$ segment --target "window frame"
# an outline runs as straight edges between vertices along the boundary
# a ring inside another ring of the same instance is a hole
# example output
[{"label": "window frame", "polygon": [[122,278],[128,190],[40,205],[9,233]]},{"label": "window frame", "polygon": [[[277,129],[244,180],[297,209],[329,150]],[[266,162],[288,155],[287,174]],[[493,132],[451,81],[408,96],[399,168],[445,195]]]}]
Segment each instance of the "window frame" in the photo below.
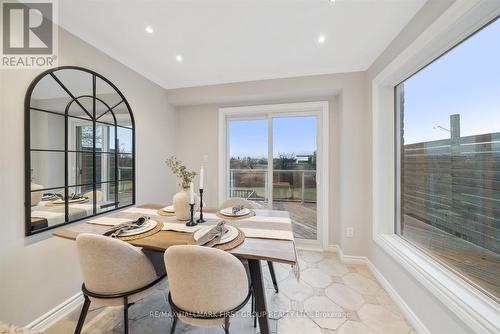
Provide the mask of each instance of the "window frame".
[{"label": "window frame", "polygon": [[[372,149],[372,233],[373,246],[369,259],[376,265],[384,266],[386,262],[378,255],[386,255],[404,271],[413,277],[424,292],[433,296],[445,310],[451,312],[470,330],[477,333],[492,333],[500,331],[500,305],[462,280],[454,273],[428,255],[413,246],[395,233],[395,205],[396,179],[394,99],[394,87],[478,30],[500,15],[500,5],[478,0],[453,3],[449,8],[391,60],[378,71],[372,74],[369,85],[371,89]],[[419,332],[430,332],[422,321],[429,316],[424,313],[412,310],[408,304],[417,302],[415,298],[405,301],[397,293],[405,293],[393,290],[394,295],[400,299],[402,310]],[[385,279],[391,284],[392,278],[386,275]]]},{"label": "window frame", "polygon": [[[135,205],[136,201],[136,171],[135,119],[129,103],[119,89],[109,80],[95,71],[77,66],[61,66],[44,71],[33,80],[27,90],[24,103],[25,115],[24,127],[25,155],[25,236],[29,236],[94,217],[103,213],[107,213]],[[69,129],[70,126],[74,127],[78,122],[84,121],[93,125],[93,148],[92,153],[93,159],[93,181],[85,185],[92,185],[93,197],[92,214],[85,217],[73,220],[69,219],[68,202],[64,203],[65,217],[64,222],[53,226],[49,226],[33,230],[31,222],[31,192],[31,184],[32,180],[31,169],[31,153],[35,151],[48,152],[59,152],[64,153],[65,157],[64,161],[65,181],[61,187],[44,188],[38,191],[47,191],[55,189],[64,189],[66,199],[68,195],[68,188],[82,186],[69,183],[68,167],[69,163],[68,154],[80,151],[68,149],[69,131],[76,133],[73,128]],[[57,78],[57,71],[72,70],[86,72],[92,76],[92,95],[80,95],[67,94],[72,100],[67,104],[65,113],[31,107],[32,94],[40,81],[47,76],[52,76],[63,90],[70,92],[68,88]],[[65,128],[65,148],[56,150],[48,149],[31,149],[31,114],[32,110],[42,113],[54,114],[64,118]],[[96,151],[95,135],[97,126],[103,126],[114,127],[115,147],[115,162],[114,169],[115,175],[114,179],[103,182],[97,180],[96,171],[96,157],[103,151]],[[131,152],[126,154],[132,156],[131,179],[118,180],[119,168],[118,162],[120,154],[118,144],[118,128],[124,128],[131,131]],[[104,183],[110,183],[115,185],[115,195],[114,208],[103,212],[97,212],[96,190]],[[90,119],[86,119],[68,114],[69,107],[75,103],[79,104],[78,99],[84,97],[89,97],[93,99],[93,104]],[[111,107],[97,97],[97,79],[101,80],[112,88],[119,96],[121,101]],[[118,192],[119,184],[124,181],[132,183],[132,203],[120,206],[118,200]],[[130,127],[118,124],[118,121],[112,109],[124,103],[130,117]],[[96,101],[100,101],[109,109],[98,117],[95,113]],[[99,120],[100,116],[111,112],[114,120],[113,124]]]}]

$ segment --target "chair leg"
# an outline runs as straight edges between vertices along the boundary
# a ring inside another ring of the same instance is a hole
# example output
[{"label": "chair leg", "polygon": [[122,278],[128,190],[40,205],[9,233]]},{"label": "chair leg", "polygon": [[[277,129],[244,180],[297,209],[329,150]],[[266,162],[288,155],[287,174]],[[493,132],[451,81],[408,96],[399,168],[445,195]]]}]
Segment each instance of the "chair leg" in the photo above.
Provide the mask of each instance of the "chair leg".
[{"label": "chair leg", "polygon": [[225,317],[225,323],[224,328],[225,334],[230,334],[229,331],[230,322],[229,321],[229,316]]},{"label": "chair leg", "polygon": [[278,283],[277,282],[274,269],[273,262],[271,261],[267,261],[270,272],[273,285],[276,293],[279,293]]},{"label": "chair leg", "polygon": [[124,334],[128,334],[129,329],[128,326],[128,310],[129,306],[128,302],[128,298],[126,295],[124,298]]},{"label": "chair leg", "polygon": [[253,319],[253,327],[256,328],[257,324],[257,319],[255,311],[255,297],[252,291],[251,302],[251,311]]},{"label": "chair leg", "polygon": [[90,304],[91,302],[88,296],[84,295],[84,302],[81,313],[80,314],[78,322],[74,333],[76,334],[80,334],[83,327],[84,322],[89,309]]},{"label": "chair leg", "polygon": [[174,313],[173,317],[173,321],[170,334],[174,334],[176,328],[177,322],[178,319],[176,314]]}]

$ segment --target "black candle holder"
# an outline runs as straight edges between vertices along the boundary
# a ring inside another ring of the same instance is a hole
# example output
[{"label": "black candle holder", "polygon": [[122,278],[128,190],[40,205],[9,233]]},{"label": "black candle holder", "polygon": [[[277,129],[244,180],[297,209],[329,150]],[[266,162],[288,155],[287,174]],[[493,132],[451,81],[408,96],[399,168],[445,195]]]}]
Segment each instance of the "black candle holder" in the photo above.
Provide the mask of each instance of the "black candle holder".
[{"label": "black candle holder", "polygon": [[197,223],[203,223],[207,221],[203,218],[203,189],[201,189],[199,190],[200,196],[200,216],[198,220],[197,219]]},{"label": "black candle holder", "polygon": [[186,226],[196,226],[197,224],[198,223],[194,221],[194,203],[190,204],[190,222],[189,220],[186,224]]}]

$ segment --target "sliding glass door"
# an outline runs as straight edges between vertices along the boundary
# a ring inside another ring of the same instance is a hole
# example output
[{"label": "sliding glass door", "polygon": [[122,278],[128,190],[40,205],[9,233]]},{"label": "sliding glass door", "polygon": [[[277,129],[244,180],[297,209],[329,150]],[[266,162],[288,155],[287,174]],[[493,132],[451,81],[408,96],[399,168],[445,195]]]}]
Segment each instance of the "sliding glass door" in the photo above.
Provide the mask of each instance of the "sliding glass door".
[{"label": "sliding glass door", "polygon": [[299,239],[318,240],[317,209],[317,172],[316,168],[317,154],[317,127],[318,119],[317,115],[305,112],[286,115],[269,113],[261,115],[257,118],[246,118],[242,116],[227,119],[227,147],[229,160],[227,197],[241,197],[251,201],[257,206],[277,210],[284,210],[290,213],[293,225],[294,236]]}]

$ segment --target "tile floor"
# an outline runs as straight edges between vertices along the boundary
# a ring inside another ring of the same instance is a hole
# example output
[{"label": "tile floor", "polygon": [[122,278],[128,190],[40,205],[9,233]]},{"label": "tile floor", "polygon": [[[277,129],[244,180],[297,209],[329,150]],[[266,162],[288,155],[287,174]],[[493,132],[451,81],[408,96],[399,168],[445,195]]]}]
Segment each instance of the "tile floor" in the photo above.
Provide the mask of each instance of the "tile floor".
[{"label": "tile floor", "polygon": [[[301,271],[301,277],[299,283],[291,273],[290,266],[274,264],[280,291],[277,295],[274,291],[267,267],[263,262],[263,271],[266,287],[268,307],[270,313],[272,331],[282,334],[329,334],[333,333],[346,334],[371,334],[375,333],[392,334],[415,333],[389,296],[377,282],[365,265],[348,265],[342,264],[336,254],[305,251],[299,251],[299,260]],[[130,334],[145,334],[170,333],[171,319],[164,314],[170,310],[167,301],[167,282],[153,294],[132,306],[129,311]],[[83,332],[89,334],[122,333],[122,309],[118,307],[91,307]],[[243,313],[231,320],[230,332],[236,334],[254,334],[260,332],[254,328],[252,318],[245,316],[251,308],[248,304]],[[80,309],[78,308],[48,329],[45,334],[64,334],[73,333]],[[223,333],[222,328],[199,328],[179,323],[175,333],[208,334]]]}]

